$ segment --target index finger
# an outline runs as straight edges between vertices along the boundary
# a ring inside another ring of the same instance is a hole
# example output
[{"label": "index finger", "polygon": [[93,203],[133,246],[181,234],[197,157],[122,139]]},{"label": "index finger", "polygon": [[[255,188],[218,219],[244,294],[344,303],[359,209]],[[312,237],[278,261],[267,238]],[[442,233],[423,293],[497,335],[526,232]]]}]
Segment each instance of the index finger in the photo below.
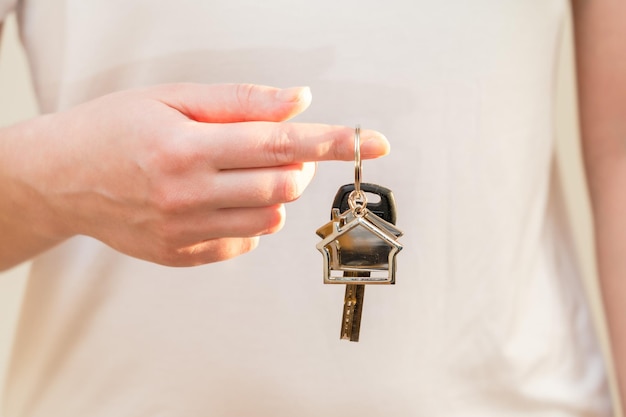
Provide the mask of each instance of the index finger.
[{"label": "index finger", "polygon": [[[283,166],[299,163],[332,160],[343,160],[348,161],[354,159],[354,129],[349,127],[318,124],[257,122],[245,122],[226,124],[205,124],[211,139],[207,140],[208,151],[214,167],[221,169],[253,168]],[[371,130],[361,130],[360,136],[361,148],[361,159],[371,159],[386,155],[390,149],[389,143],[382,133]]]}]

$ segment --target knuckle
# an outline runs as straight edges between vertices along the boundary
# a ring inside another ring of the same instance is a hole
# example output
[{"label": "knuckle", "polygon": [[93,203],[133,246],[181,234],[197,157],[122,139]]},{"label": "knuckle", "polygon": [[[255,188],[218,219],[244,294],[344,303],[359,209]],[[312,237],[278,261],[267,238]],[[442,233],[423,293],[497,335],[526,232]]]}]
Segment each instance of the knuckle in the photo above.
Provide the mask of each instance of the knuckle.
[{"label": "knuckle", "polygon": [[147,204],[153,214],[161,225],[166,225],[183,217],[183,215],[191,210],[199,203],[194,196],[192,189],[180,184],[180,181],[165,179],[156,179],[149,187],[147,191]]},{"label": "knuckle", "polygon": [[186,162],[186,156],[181,148],[174,145],[175,141],[164,141],[166,142],[159,145],[153,152],[151,160],[151,166],[157,174],[160,174],[165,176],[178,175],[184,172],[188,165]]},{"label": "knuckle", "polygon": [[252,106],[253,95],[255,87],[253,84],[237,84],[235,91],[236,100],[239,107],[244,111],[251,108]]},{"label": "knuckle", "polygon": [[195,162],[194,157],[192,134],[184,129],[167,129],[163,131],[154,132],[151,139],[146,141],[143,154],[144,156],[139,163],[149,175],[164,176],[164,177],[181,175],[188,171],[190,167]]},{"label": "knuckle", "polygon": [[160,224],[156,232],[155,241],[154,243],[157,245],[158,251],[161,255],[170,254],[176,251],[177,247],[176,243],[177,239],[178,232],[171,222],[165,222]]},{"label": "knuckle", "polygon": [[167,266],[174,267],[186,267],[222,261],[230,259],[251,251],[257,247],[259,243],[259,237],[247,237],[243,238],[220,238],[202,242],[192,246],[183,248],[173,248],[166,246],[160,248],[156,253],[154,258],[156,263]]},{"label": "knuckle", "polygon": [[280,124],[273,132],[272,135],[268,141],[267,152],[266,156],[268,161],[275,166],[288,165],[293,163],[296,159],[298,144],[294,137],[290,133],[290,131],[286,128],[284,124]]},{"label": "knuckle", "polygon": [[259,237],[252,237],[248,238],[244,238],[242,242],[240,250],[240,254],[243,254],[251,251],[257,248],[259,244]]},{"label": "knuckle", "polygon": [[213,240],[208,247],[203,247],[203,253],[198,256],[204,259],[202,259],[201,263],[206,263],[222,261],[230,259],[251,251],[257,247],[259,239],[258,237],[243,237],[241,238],[226,238]]},{"label": "knuckle", "polygon": [[280,177],[281,178],[276,188],[277,195],[274,196],[276,201],[285,202],[291,202],[298,199],[302,194],[305,187],[302,181],[301,171],[293,169],[295,170],[290,170]]},{"label": "knuckle", "polygon": [[183,262],[179,253],[177,249],[166,242],[160,241],[156,243],[157,246],[155,250],[155,258],[157,259],[157,263],[168,266],[180,266]]},{"label": "knuckle", "polygon": [[157,241],[160,247],[166,250],[172,250],[176,248],[176,243],[178,239],[181,234],[179,228],[174,223],[174,222],[168,219],[166,219],[159,224],[157,232]]},{"label": "knuckle", "polygon": [[[161,254],[162,263],[167,266],[174,267],[185,267],[198,265],[202,263],[209,263],[200,261],[201,258],[206,258],[207,254],[202,252],[202,247],[207,246],[202,243],[188,247],[163,247]],[[215,260],[211,260],[212,263]]]},{"label": "knuckle", "polygon": [[178,262],[179,253],[181,245],[181,242],[185,241],[185,231],[184,226],[175,216],[165,215],[157,213],[154,220],[151,223],[150,242],[156,257],[161,261],[158,263],[165,263],[170,264]]},{"label": "knuckle", "polygon": [[259,241],[259,237],[249,237],[243,238],[238,239],[238,243],[235,251],[230,253],[230,257],[237,256],[251,251],[258,247]]},{"label": "knuckle", "polygon": [[166,185],[158,185],[153,188],[149,198],[150,204],[154,209],[161,223],[162,227],[167,228],[169,222],[173,221],[173,217],[182,212],[185,205],[176,191]]},{"label": "knuckle", "polygon": [[328,147],[328,156],[333,160],[352,160],[354,157],[354,141],[353,130],[349,128],[341,128],[334,131],[331,137],[332,146]]},{"label": "knuckle", "polygon": [[286,203],[297,200],[301,196],[312,177],[309,173],[305,164],[298,164],[288,167],[280,176],[275,188],[274,200],[282,203]]},{"label": "knuckle", "polygon": [[283,228],[286,219],[284,207],[281,203],[270,207],[266,207],[261,215],[263,220],[260,225],[261,227],[257,235],[272,234],[277,232]]}]

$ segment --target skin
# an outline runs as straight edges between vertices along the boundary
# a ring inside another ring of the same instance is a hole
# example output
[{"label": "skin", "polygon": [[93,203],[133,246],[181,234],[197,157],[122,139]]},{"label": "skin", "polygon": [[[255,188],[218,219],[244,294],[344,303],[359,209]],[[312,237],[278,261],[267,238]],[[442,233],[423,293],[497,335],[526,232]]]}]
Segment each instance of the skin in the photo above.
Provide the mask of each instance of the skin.
[{"label": "skin", "polygon": [[[308,88],[281,89],[254,85],[213,85],[173,84],[110,94],[63,112],[46,115],[0,130],[0,251],[0,269],[9,268],[75,235],[91,236],[128,255],[168,266],[189,266],[224,260],[244,253],[256,247],[260,235],[278,232],[285,220],[284,204],[299,198],[315,174],[315,162],[326,160],[354,160],[354,129],[349,127],[284,122],[309,107],[311,96]],[[365,130],[362,135],[362,158],[381,157],[389,151],[388,141],[379,133]]]},{"label": "skin", "polygon": [[577,66],[582,144],[590,194],[594,216],[598,270],[608,326],[621,404],[626,404],[626,271],[626,26],[623,21],[626,14],[626,2],[617,0],[573,0]]}]

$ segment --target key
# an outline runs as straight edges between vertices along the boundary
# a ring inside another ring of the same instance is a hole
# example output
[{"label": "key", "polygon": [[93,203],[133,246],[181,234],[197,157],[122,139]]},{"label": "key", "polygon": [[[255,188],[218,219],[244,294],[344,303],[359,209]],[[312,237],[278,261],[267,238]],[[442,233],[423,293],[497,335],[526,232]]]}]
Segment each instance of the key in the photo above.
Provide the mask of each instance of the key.
[{"label": "key", "polygon": [[[347,340],[355,342],[359,341],[362,312],[364,300],[365,285],[361,284],[347,284],[345,292],[340,337],[343,340]],[[374,194],[380,197],[380,202],[367,202],[367,209],[389,223],[395,224],[396,220],[396,215],[395,200],[391,191],[386,188],[375,184],[361,183],[360,187],[363,192]],[[354,184],[348,184],[341,187],[336,194],[333,204],[333,208],[343,212],[349,209],[349,196],[355,189]],[[344,277],[370,277],[370,272],[348,271],[344,271]]]},{"label": "key", "polygon": [[[364,284],[394,284],[396,267],[395,257],[403,248],[397,240],[403,233],[395,227],[396,216],[395,201],[391,190],[374,184],[361,183],[360,130],[358,126],[355,130],[355,183],[342,186],[336,194],[331,212],[331,221],[315,232],[323,239],[315,246],[323,254],[324,264],[324,284],[346,284],[340,336],[341,340],[359,341],[360,327],[364,297]],[[377,195],[381,199],[368,203],[367,193]]]}]

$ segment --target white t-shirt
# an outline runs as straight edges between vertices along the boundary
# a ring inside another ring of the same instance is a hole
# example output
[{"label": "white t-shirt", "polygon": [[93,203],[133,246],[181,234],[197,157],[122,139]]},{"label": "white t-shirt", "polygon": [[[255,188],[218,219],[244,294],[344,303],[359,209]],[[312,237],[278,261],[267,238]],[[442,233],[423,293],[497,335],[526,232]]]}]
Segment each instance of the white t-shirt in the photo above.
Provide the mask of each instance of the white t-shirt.
[{"label": "white t-shirt", "polygon": [[[404,250],[398,255],[397,285],[367,287],[359,344],[338,340],[344,287],[322,285],[322,259],[315,230],[329,220],[331,202],[339,186],[353,181],[353,164],[344,162],[320,163],[317,177],[302,198],[287,206],[287,225],[278,234],[262,238],[259,249],[233,260],[187,269],[168,268],[129,258],[88,237],[76,237],[36,258],[28,286],[8,376],[4,409],[5,417],[198,416],[328,417],[351,416],[437,417],[534,416],[610,416],[610,408],[604,370],[562,215],[558,185],[553,176],[553,100],[556,53],[567,8],[565,0],[338,1],[248,0],[211,1],[179,0],[25,0],[19,2],[21,28],[42,110],[51,113],[114,90],[165,82],[244,82],[279,86],[310,85],[314,104],[296,120],[351,125],[380,130],[391,140],[392,152],[388,157],[363,163],[363,180],[394,189]],[[0,11],[9,10],[15,0],[0,0]]]}]

